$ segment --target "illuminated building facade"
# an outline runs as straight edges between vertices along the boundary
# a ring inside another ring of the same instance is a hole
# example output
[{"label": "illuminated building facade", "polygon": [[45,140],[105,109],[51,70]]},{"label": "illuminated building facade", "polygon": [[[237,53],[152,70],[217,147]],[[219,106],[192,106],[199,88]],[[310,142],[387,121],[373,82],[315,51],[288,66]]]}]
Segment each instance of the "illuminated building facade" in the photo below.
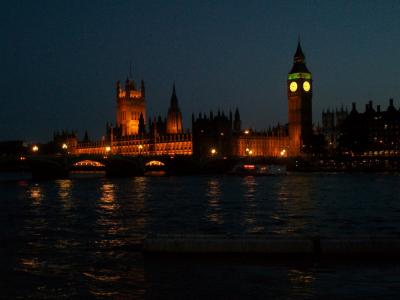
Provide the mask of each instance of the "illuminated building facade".
[{"label": "illuminated building facade", "polygon": [[[265,157],[294,157],[299,156],[310,151],[313,137],[312,122],[312,76],[305,63],[305,57],[299,41],[294,57],[294,62],[291,70],[288,75],[287,83],[288,101],[288,125],[278,125],[265,131],[261,132],[250,130],[241,130],[241,123],[239,111],[237,109],[235,113],[235,119],[232,121],[232,115],[226,116],[220,112],[216,117],[211,113],[209,116],[201,115],[195,120],[193,116],[193,145],[194,155],[200,157],[213,156],[217,155],[221,157],[230,156],[246,157],[250,156]],[[209,152],[214,149],[214,153]]]},{"label": "illuminated building facade", "polygon": [[73,151],[74,154],[84,154],[107,155],[109,154],[154,156],[161,155],[171,156],[176,155],[192,155],[192,133],[183,133],[182,124],[182,116],[178,103],[175,86],[174,83],[167,119],[162,120],[161,115],[153,120],[149,119],[148,126],[148,130],[146,130],[145,118],[146,114],[145,91],[144,84],[142,80],[140,91],[135,89],[135,85],[133,80],[127,79],[125,89],[122,89],[121,85],[117,82],[117,123],[115,127],[111,125],[107,124],[107,136],[105,140],[96,142],[82,142],[77,144]]},{"label": "illuminated building facade", "polygon": [[117,85],[116,95],[117,101],[117,112],[116,119],[117,127],[120,127],[121,132],[122,136],[133,135],[139,134],[139,127],[145,126],[144,121],[146,118],[145,91],[144,81],[142,79],[140,89],[136,89],[134,81],[129,78],[127,78],[124,89],[118,80]]},{"label": "illuminated building facade", "polygon": [[178,134],[182,133],[183,130],[182,125],[182,115],[178,105],[178,100],[176,95],[175,84],[174,82],[173,86],[173,90],[170,102],[170,106],[168,110],[168,112],[166,124],[166,133],[169,134]]},{"label": "illuminated building facade", "polygon": [[291,70],[288,75],[287,82],[288,104],[288,125],[283,126],[278,124],[277,126],[265,132],[255,132],[248,130],[235,135],[234,140],[234,154],[238,156],[258,156],[281,157],[294,157],[299,156],[310,151],[313,136],[312,123],[312,76],[305,63],[305,57],[299,41],[294,57],[294,62]]},{"label": "illuminated building facade", "polygon": [[215,115],[211,112],[208,116],[201,114],[196,118],[192,116],[192,133],[183,133],[182,120],[182,115],[178,105],[178,100],[174,83],[167,119],[157,118],[149,119],[147,129],[144,121],[146,117],[145,90],[143,80],[140,90],[136,89],[133,80],[127,79],[124,89],[117,83],[117,122],[115,127],[107,125],[107,137],[106,141],[95,143],[79,143],[76,149],[76,154],[103,154],[107,152],[124,155],[193,155],[198,158],[235,156],[242,157],[252,156],[271,157],[295,157],[307,153],[310,149],[313,136],[312,125],[312,81],[311,72],[306,68],[305,57],[299,41],[296,51],[292,68],[288,75],[287,82],[288,104],[288,125],[279,125],[262,132],[242,129],[239,109],[235,110],[234,119],[231,112],[227,115],[220,111]]},{"label": "illuminated building facade", "polygon": [[294,58],[293,66],[288,75],[287,85],[288,99],[288,124],[290,144],[289,153],[290,156],[298,156],[302,152],[307,152],[311,147],[313,131],[312,130],[312,78],[311,73],[306,66],[305,61],[305,56],[299,43]]}]

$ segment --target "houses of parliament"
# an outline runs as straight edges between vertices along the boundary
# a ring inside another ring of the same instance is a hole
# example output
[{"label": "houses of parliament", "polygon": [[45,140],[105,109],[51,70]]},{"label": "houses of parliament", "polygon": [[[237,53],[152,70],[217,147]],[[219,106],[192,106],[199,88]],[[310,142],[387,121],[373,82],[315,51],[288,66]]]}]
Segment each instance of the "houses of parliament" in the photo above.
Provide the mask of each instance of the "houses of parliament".
[{"label": "houses of parliament", "polygon": [[237,108],[233,114],[219,111],[215,113],[192,115],[192,132],[183,130],[182,115],[179,105],[177,93],[174,83],[166,117],[158,116],[148,117],[146,113],[146,96],[144,80],[138,86],[131,77],[127,79],[124,85],[117,81],[116,88],[116,125],[107,124],[107,133],[104,140],[95,142],[86,141],[77,143],[70,149],[73,154],[106,154],[155,156],[160,155],[172,156],[179,155],[192,155],[197,158],[224,157],[296,157],[305,154],[310,146],[313,134],[312,123],[312,91],[313,87],[312,76],[306,65],[305,57],[299,41],[295,52],[293,64],[287,78],[288,124],[283,126],[279,125],[262,132],[254,131],[242,128],[240,114]]}]

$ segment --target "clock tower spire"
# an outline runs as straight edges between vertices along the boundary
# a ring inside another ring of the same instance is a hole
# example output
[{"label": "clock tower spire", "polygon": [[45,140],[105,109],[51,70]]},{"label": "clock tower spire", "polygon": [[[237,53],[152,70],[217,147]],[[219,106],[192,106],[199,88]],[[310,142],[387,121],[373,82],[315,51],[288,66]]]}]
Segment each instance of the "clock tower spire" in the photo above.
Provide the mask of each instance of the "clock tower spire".
[{"label": "clock tower spire", "polygon": [[287,83],[288,101],[288,109],[290,148],[290,156],[298,156],[310,150],[312,137],[312,76],[306,65],[304,54],[299,40],[295,54],[293,65],[288,75]]}]

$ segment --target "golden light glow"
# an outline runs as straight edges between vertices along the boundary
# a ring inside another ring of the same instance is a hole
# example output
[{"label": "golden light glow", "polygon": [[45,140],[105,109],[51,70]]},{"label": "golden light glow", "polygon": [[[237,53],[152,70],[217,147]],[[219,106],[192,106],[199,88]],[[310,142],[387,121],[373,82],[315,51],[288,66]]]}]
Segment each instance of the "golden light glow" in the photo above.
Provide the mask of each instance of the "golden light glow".
[{"label": "golden light glow", "polygon": [[140,145],[138,146],[139,150],[142,150],[144,148],[142,147],[144,146]]},{"label": "golden light glow", "polygon": [[217,153],[216,149],[214,148],[211,149],[211,154],[214,155]]},{"label": "golden light glow", "polygon": [[248,155],[250,155],[254,154],[253,153],[252,149],[251,151],[250,149],[248,153],[250,154]]},{"label": "golden light glow", "polygon": [[148,166],[165,166],[165,165],[164,163],[160,161],[153,160],[151,161],[146,163],[145,165]]},{"label": "golden light glow", "polygon": [[304,91],[308,92],[309,90],[310,92],[311,85],[310,87],[310,82],[308,81],[304,81],[303,86]]},{"label": "golden light glow", "polygon": [[37,145],[35,145],[32,147],[32,151],[34,152],[38,152],[39,148]]},{"label": "golden light glow", "polygon": [[26,157],[22,156],[20,158],[21,162],[22,161],[26,160]]},{"label": "golden light glow", "polygon": [[291,92],[295,92],[296,91],[298,86],[296,82],[292,81],[294,82],[291,82],[289,87]]},{"label": "golden light glow", "polygon": [[68,145],[65,143],[62,144],[62,149],[68,149]]},{"label": "golden light glow", "polygon": [[280,155],[282,157],[286,156],[287,152],[286,149],[282,149],[284,150],[281,150]]},{"label": "golden light glow", "polygon": [[249,130],[246,129],[244,132],[245,134],[249,134]]},{"label": "golden light glow", "polygon": [[74,166],[82,166],[99,167],[105,167],[105,165],[99,162],[91,160],[85,160],[81,161],[74,163]]},{"label": "golden light glow", "polygon": [[110,146],[106,146],[105,149],[106,152],[110,152],[111,151],[111,147]]}]

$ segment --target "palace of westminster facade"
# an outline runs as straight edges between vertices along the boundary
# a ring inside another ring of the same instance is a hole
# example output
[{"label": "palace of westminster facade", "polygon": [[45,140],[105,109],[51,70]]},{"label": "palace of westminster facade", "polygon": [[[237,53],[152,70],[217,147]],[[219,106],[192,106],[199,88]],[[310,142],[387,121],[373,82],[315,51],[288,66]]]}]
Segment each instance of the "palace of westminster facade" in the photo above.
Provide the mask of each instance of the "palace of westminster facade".
[{"label": "palace of westminster facade", "polygon": [[306,152],[311,145],[313,133],[312,116],[312,76],[305,63],[305,58],[299,41],[294,57],[293,65],[287,79],[288,107],[288,123],[285,127],[280,125],[263,132],[258,132],[242,129],[240,115],[237,108],[233,116],[231,112],[227,115],[220,111],[215,114],[192,116],[192,132],[184,132],[182,124],[182,117],[174,83],[170,104],[166,118],[156,117],[148,119],[146,125],[146,102],[145,83],[141,82],[140,87],[136,86],[134,81],[128,78],[124,87],[118,82],[116,89],[117,113],[115,126],[107,125],[107,135],[105,140],[96,142],[79,142],[69,148],[73,154],[90,154],[147,155],[151,156],[162,155],[170,156],[179,155],[192,155],[199,158],[214,157],[246,156],[283,157],[297,157]]}]

